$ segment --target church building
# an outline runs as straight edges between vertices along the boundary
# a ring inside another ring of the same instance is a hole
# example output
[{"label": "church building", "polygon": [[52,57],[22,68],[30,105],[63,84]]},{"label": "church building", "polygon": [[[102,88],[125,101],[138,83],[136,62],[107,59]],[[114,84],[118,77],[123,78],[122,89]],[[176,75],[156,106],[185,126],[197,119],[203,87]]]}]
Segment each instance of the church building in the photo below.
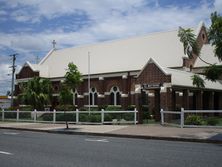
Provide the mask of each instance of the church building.
[{"label": "church building", "polygon": [[[59,104],[58,97],[64,76],[68,67],[68,63],[73,62],[78,68],[82,75],[84,80],[75,92],[73,92],[73,104],[78,108],[87,107],[89,95],[88,84],[88,75],[90,71],[90,103],[91,107],[98,107],[111,105],[115,106],[119,106],[126,110],[128,106],[135,106],[139,112],[139,118],[141,119],[142,105],[148,106],[149,112],[154,114],[157,120],[160,116],[160,109],[169,110],[178,110],[182,107],[186,109],[222,109],[222,79],[214,82],[205,79],[205,88],[198,88],[193,85],[191,77],[196,73],[201,74],[207,65],[196,55],[191,58],[184,54],[183,44],[180,42],[177,29],[172,31],[159,32],[148,34],[143,36],[133,37],[126,39],[117,40],[82,46],[60,49],[53,48],[38,64],[32,64],[26,61],[23,66],[16,76],[16,90],[17,94],[21,93],[19,85],[36,76],[51,79],[53,87],[53,107]],[[214,54],[214,49],[209,43],[204,23],[200,23],[197,27],[193,29],[196,36],[198,44],[201,49],[199,56],[204,60],[212,64],[222,65]]]}]

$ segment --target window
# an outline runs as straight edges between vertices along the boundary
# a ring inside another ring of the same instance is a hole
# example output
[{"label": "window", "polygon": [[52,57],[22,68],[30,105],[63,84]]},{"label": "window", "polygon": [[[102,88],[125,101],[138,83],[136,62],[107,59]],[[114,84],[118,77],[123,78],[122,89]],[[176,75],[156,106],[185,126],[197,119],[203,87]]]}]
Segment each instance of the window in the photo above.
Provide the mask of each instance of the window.
[{"label": "window", "polygon": [[76,89],[73,93],[72,91],[73,95],[73,104],[74,106],[77,105],[77,101],[78,93]]},{"label": "window", "polygon": [[203,32],[202,36],[203,42],[205,39],[205,34]]},{"label": "window", "polygon": [[98,94],[96,88],[95,89],[94,87],[90,89],[90,105],[97,105],[97,100]]},{"label": "window", "polygon": [[111,88],[110,95],[110,104],[116,106],[116,105],[120,105],[120,92],[118,87],[116,86],[115,86]]}]

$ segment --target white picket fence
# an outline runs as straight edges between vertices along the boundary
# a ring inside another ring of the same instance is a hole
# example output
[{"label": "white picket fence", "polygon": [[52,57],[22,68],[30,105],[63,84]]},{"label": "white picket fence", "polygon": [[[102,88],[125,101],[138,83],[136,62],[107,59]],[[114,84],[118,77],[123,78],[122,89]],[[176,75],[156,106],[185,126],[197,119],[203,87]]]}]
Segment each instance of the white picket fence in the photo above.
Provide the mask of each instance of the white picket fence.
[{"label": "white picket fence", "polygon": [[[92,123],[90,122],[80,122],[80,114],[100,114],[101,116],[101,124],[106,124],[111,123],[115,124],[122,123],[131,123],[136,124],[138,123],[137,119],[137,115],[138,111],[136,109],[133,111],[106,111],[103,109],[100,111],[79,111],[77,108],[76,111],[55,111],[57,110],[49,111],[36,111],[38,110],[30,111],[22,111],[18,110],[14,111],[6,111],[3,109],[1,113],[2,115],[2,121],[9,120],[13,120],[19,122],[19,121],[23,121],[42,122],[48,122],[57,123],[62,121],[56,121],[56,114],[60,113],[61,114],[66,114],[70,113],[75,115],[76,119],[75,122],[71,122],[74,123],[78,124],[85,123]],[[111,121],[105,121],[105,114],[123,114],[125,113],[134,113],[134,120],[130,121],[120,120],[114,119]],[[53,120],[51,121],[38,121],[38,116],[39,116],[46,113],[53,114]],[[27,119],[28,120],[22,119],[20,119],[20,113],[30,113],[31,115],[31,120]],[[16,113],[16,117],[15,119],[11,119],[5,118],[5,113]]]},{"label": "white picket fence", "polygon": [[184,115],[187,113],[198,114],[208,113],[206,114],[222,113],[222,110],[184,110],[184,108],[181,108],[181,111],[164,111],[162,108],[160,112],[161,114],[161,124],[164,125],[168,124],[169,123],[165,122],[165,114],[180,115],[180,125],[179,125],[181,128],[186,127],[217,127],[222,128],[222,126],[216,126],[200,125],[185,125],[185,119]]}]

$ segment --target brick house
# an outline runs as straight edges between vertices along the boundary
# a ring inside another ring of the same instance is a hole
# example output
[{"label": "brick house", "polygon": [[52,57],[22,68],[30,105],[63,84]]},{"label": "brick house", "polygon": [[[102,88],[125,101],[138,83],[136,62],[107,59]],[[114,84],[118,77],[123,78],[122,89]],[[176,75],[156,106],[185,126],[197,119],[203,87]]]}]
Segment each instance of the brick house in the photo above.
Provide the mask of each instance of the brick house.
[{"label": "brick house", "polygon": [[[37,64],[33,64],[26,62],[16,76],[17,85],[16,86],[16,93],[20,93],[19,85],[23,82],[27,82],[30,78],[37,76],[51,79],[53,86],[53,106],[58,105],[58,95],[60,90],[61,82],[64,78],[65,73],[69,62],[76,64],[83,77],[84,81],[73,94],[73,105],[79,108],[88,105],[89,90],[88,89],[88,52],[90,52],[90,99],[91,107],[95,107],[107,105],[121,106],[122,108],[126,108],[130,105],[135,105],[139,111],[139,118],[141,118],[141,105],[148,105],[149,111],[155,114],[155,116],[158,120],[161,107],[165,110],[175,110],[182,107],[186,109],[222,109],[222,83],[220,80],[215,82],[205,80],[205,88],[198,88],[192,85],[191,76],[195,73],[201,74],[206,65],[194,54],[192,59],[184,55],[183,46],[178,37],[178,30],[154,33],[143,36],[136,37],[120,40],[110,41],[91,45],[69,48],[58,50],[54,48]],[[194,29],[201,52],[199,56],[210,63],[222,64],[214,57],[213,48],[208,42],[205,25],[201,23]]]}]

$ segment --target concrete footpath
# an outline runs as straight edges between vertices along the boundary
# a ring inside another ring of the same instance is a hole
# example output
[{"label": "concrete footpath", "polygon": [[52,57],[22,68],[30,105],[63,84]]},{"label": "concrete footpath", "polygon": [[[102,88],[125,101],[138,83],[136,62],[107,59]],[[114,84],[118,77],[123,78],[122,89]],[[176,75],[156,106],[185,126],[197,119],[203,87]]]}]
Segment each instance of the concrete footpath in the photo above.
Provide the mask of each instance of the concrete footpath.
[{"label": "concrete footpath", "polygon": [[81,125],[69,124],[69,129],[65,129],[65,124],[55,124],[39,123],[7,122],[0,122],[0,129],[7,129],[22,130],[53,133],[69,134],[73,134],[92,135],[101,136],[124,137],[136,138],[147,139],[169,140],[178,141],[186,141],[197,142],[214,143],[218,143],[222,144],[222,128],[183,128],[166,126],[162,126],[158,124],[140,125]]}]

